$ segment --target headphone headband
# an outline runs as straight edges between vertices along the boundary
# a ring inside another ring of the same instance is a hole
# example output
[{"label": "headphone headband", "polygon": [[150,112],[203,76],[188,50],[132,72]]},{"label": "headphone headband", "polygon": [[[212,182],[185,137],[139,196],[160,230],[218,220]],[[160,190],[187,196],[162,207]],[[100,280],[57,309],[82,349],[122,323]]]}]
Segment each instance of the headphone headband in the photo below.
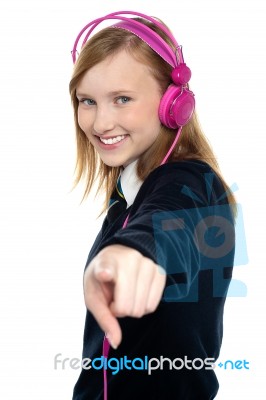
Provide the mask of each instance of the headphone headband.
[{"label": "headphone headband", "polygon": [[162,38],[162,37],[142,23],[138,23],[138,25],[131,22],[137,22],[133,20],[129,22],[126,21],[113,25],[114,28],[124,29],[131,32],[142,40],[147,44],[162,58],[173,68],[178,65],[177,59],[176,55],[168,44]]},{"label": "headphone headband", "polygon": [[[174,68],[181,63],[183,63],[183,57],[181,48],[172,34],[164,25],[154,18],[141,13],[129,11],[120,11],[118,12],[110,13],[103,17],[95,19],[88,24],[81,30],[76,39],[73,47],[72,54],[73,63],[76,63],[76,58],[77,48],[82,35],[88,30],[82,43],[81,48],[84,46],[94,29],[103,21],[111,19],[117,19],[123,21],[112,26],[116,28],[124,29],[133,33],[145,42],[169,64]],[[134,19],[121,16],[121,14],[134,15],[145,19],[151,22],[164,32],[170,39],[176,48],[176,52],[154,31],[149,27]]]}]

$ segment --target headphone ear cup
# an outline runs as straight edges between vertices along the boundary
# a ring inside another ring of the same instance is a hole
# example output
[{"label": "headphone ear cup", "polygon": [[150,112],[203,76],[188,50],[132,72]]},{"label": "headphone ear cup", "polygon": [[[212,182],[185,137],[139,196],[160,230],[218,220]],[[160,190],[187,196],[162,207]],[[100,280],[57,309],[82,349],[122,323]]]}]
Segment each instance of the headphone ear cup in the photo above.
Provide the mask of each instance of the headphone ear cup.
[{"label": "headphone ear cup", "polygon": [[159,109],[159,117],[162,124],[169,128],[174,129],[187,124],[191,117],[195,108],[195,103],[194,94],[190,91],[182,86],[178,86],[171,84],[166,91],[163,96],[160,102]]}]

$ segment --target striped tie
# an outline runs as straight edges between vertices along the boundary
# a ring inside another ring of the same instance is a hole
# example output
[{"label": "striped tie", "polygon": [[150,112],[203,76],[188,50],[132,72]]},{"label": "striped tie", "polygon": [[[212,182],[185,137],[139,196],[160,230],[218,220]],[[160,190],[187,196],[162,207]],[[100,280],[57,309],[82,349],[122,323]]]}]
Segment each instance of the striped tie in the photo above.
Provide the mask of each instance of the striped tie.
[{"label": "striped tie", "polygon": [[109,223],[113,222],[125,211],[127,207],[127,203],[123,194],[121,185],[121,181],[120,177],[119,177],[115,188],[112,194],[109,202],[109,206],[107,214],[107,219]]}]

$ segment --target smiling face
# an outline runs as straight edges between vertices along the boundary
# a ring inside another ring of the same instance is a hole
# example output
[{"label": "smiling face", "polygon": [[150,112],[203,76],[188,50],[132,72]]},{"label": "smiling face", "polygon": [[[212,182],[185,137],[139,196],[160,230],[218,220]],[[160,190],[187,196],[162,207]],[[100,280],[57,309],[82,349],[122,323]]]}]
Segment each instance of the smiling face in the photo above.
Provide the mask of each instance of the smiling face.
[{"label": "smiling face", "polygon": [[139,62],[124,50],[99,63],[87,71],[76,88],[76,94],[79,102],[78,113],[78,121],[79,125],[95,148],[103,162],[110,167],[126,166],[140,157],[155,141],[159,134],[161,125],[158,115],[158,110],[161,97],[161,93],[159,85],[152,75],[147,66]]}]

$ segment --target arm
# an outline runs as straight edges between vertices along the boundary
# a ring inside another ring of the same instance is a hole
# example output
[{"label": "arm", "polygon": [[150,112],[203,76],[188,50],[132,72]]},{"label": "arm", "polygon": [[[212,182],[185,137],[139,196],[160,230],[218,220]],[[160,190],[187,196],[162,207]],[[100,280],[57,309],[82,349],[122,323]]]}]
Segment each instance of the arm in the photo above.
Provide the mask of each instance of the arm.
[{"label": "arm", "polygon": [[[140,317],[155,310],[161,298],[166,281],[166,277],[159,265],[167,272],[167,279],[175,285],[175,273],[187,274],[187,285],[176,285],[175,289],[177,298],[184,298],[187,294],[191,284],[197,275],[199,268],[199,251],[193,238],[193,221],[188,229],[182,231],[182,235],[177,231],[169,232],[169,226],[178,219],[177,216],[181,213],[186,219],[190,219],[192,208],[199,218],[206,216],[201,214],[208,204],[208,200],[204,188],[204,175],[197,170],[193,171],[182,171],[177,175],[176,170],[164,171],[157,169],[162,173],[159,177],[155,170],[149,186],[148,182],[142,187],[130,211],[129,222],[125,230],[120,229],[110,238],[101,244],[100,251],[89,264],[84,276],[84,289],[86,305],[92,313],[102,329],[109,334],[110,340],[115,348],[121,342],[121,331],[116,318],[124,316]],[[197,198],[189,197],[181,192],[184,185],[189,186]],[[168,222],[162,226],[161,222],[162,217]]]}]

